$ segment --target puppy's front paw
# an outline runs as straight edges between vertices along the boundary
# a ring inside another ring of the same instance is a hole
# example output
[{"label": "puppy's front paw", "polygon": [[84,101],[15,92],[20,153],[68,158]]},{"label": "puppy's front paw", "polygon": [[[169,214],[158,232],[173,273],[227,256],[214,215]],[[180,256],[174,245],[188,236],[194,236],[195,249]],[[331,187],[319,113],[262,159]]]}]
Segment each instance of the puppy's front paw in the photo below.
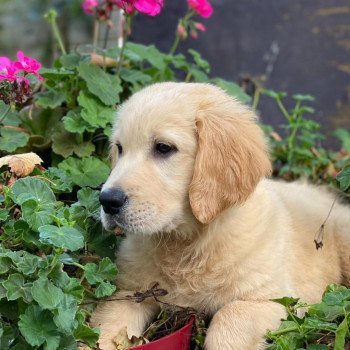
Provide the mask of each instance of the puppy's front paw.
[{"label": "puppy's front paw", "polygon": [[103,350],[116,350],[116,346],[113,341],[113,339],[105,338],[100,337],[98,343],[98,349]]}]

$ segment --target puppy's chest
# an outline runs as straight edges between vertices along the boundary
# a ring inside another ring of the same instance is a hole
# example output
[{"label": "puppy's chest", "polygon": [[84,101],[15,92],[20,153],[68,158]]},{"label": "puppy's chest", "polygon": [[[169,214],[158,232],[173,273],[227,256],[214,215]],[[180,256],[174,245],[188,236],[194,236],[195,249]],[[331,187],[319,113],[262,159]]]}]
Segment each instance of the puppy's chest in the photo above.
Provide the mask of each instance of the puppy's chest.
[{"label": "puppy's chest", "polygon": [[119,287],[133,290],[144,291],[150,288],[156,283],[158,283],[158,287],[166,290],[168,294],[159,298],[163,302],[184,307],[190,307],[208,313],[212,313],[233,299],[235,292],[232,276],[227,274],[228,269],[223,266],[219,268],[216,262],[199,259],[185,258],[180,254],[145,254],[140,251],[133,250],[119,260],[120,275],[118,280],[124,285]]}]

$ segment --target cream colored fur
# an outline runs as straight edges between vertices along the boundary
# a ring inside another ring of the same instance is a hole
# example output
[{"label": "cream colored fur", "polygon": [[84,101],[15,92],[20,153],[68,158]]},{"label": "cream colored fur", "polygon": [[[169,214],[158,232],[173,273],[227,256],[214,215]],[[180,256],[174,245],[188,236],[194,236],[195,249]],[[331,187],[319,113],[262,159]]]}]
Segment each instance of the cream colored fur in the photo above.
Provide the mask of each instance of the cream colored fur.
[{"label": "cream colored fur", "polygon": [[[283,308],[268,299],[290,296],[299,297],[310,304],[319,301],[326,284],[350,282],[350,208],[337,202],[325,226],[324,247],[320,250],[315,250],[314,236],[327,216],[334,197],[324,189],[301,183],[287,183],[266,179],[271,170],[266,144],[253,112],[214,86],[202,84],[164,83],[151,86],[135,94],[120,108],[112,139],[113,170],[103,188],[118,186],[125,190],[130,199],[121,219],[114,219],[102,213],[102,220],[107,228],[113,229],[116,220],[128,233],[117,254],[119,296],[148,289],[156,282],[170,293],[161,299],[165,302],[196,309],[213,316],[206,339],[206,350],[249,350],[264,349],[264,335],[268,329],[276,329],[285,315]],[[100,347],[105,350],[114,349],[112,338],[126,325],[129,334],[140,336],[160,307],[154,300],[139,304],[123,301],[108,302],[98,306],[90,322],[101,329]],[[155,142],[171,143],[179,150],[167,158],[157,157],[153,151]],[[118,158],[115,145],[118,141],[123,146],[123,154]]]}]

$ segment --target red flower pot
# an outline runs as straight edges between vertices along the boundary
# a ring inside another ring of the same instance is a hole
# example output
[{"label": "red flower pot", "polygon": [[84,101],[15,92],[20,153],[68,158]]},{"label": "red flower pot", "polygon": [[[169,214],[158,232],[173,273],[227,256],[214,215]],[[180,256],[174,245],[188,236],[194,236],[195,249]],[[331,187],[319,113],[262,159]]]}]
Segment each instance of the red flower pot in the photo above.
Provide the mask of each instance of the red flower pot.
[{"label": "red flower pot", "polygon": [[195,317],[193,315],[185,326],[173,333],[164,337],[146,344],[138,346],[131,348],[134,350],[190,350],[190,345],[193,326]]}]

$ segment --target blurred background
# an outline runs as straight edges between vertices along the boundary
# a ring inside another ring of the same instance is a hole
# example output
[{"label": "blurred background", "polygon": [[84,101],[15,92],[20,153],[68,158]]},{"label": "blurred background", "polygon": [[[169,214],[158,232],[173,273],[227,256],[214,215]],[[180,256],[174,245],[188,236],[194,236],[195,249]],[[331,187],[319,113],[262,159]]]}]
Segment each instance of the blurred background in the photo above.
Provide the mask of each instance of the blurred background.
[{"label": "blurred background", "polygon": [[[314,95],[316,99],[312,104],[317,111],[312,117],[322,124],[323,132],[329,137],[324,144],[336,146],[331,132],[338,127],[350,128],[350,0],[282,0],[278,1],[244,0],[211,0],[214,10],[213,16],[202,21],[207,29],[195,39],[189,38],[180,45],[178,52],[186,53],[188,48],[195,48],[211,65],[211,75],[239,82],[248,82],[252,79],[265,78],[265,87],[278,91],[286,91],[290,95],[297,93]],[[83,13],[80,0],[0,0],[0,56],[5,55],[14,58],[19,49],[49,65],[53,62],[57,49],[50,26],[42,17],[53,6],[59,14],[58,23],[67,46],[74,50],[83,50],[86,44],[91,44],[93,25],[92,18]],[[161,51],[168,52],[174,39],[178,20],[186,11],[186,0],[164,0],[165,5],[160,15],[155,18],[140,14],[135,17],[131,40],[146,44],[154,43]],[[278,126],[282,119],[275,102],[268,98],[262,98],[258,108],[264,122]],[[117,23],[110,36],[108,46],[117,45]]]}]

